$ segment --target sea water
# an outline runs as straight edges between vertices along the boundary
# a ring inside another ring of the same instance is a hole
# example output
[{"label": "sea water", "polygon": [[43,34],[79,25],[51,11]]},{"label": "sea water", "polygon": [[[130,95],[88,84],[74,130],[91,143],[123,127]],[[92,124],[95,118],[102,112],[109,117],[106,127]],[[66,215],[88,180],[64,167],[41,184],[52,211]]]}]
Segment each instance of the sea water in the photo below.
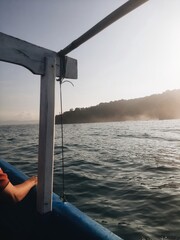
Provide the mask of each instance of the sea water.
[{"label": "sea water", "polygon": [[[64,145],[63,149],[64,161],[64,188],[66,199],[95,220],[125,240],[180,240],[180,120],[168,120],[164,121],[134,121],[102,123],[80,124],[72,124],[64,125],[63,138]],[[39,125],[10,125],[8,126],[0,126],[0,158],[5,160],[17,167],[29,176],[37,174],[38,144],[38,137]],[[62,163],[61,126],[56,124],[55,129],[54,164],[54,192],[61,196],[63,187]]]}]

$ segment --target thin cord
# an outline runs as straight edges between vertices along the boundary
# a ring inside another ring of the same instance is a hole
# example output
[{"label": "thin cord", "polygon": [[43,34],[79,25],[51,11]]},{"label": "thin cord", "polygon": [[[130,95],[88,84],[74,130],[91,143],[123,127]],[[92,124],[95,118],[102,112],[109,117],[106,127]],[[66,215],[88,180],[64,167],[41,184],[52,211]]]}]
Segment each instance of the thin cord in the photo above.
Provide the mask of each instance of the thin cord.
[{"label": "thin cord", "polygon": [[61,88],[62,83],[62,79],[58,82],[60,82],[60,100],[61,116],[61,137],[62,153],[62,199],[64,203],[66,201],[65,194],[65,175],[64,171],[65,173],[64,168],[64,142],[63,127],[63,109],[62,105],[63,107],[62,100],[62,86]]},{"label": "thin cord", "polygon": [[62,158],[61,156],[62,160],[62,195],[61,197],[64,203],[66,201],[65,192],[65,172],[64,168],[65,170],[64,159],[64,137],[63,120],[63,108],[62,91],[62,83],[67,82],[72,84],[72,86],[74,86],[73,83],[67,80],[63,81],[63,78],[62,78],[58,79],[58,80],[60,84],[60,104],[61,120],[61,142],[62,150],[61,154],[62,152]]}]

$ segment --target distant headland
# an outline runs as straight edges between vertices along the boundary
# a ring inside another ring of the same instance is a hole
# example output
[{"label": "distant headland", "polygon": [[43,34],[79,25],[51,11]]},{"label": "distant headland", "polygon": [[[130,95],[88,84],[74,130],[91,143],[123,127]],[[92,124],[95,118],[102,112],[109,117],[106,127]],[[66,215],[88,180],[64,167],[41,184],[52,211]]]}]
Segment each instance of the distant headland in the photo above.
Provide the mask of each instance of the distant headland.
[{"label": "distant headland", "polygon": [[[121,121],[134,120],[155,120],[176,119],[180,119],[180,88],[175,90],[168,90],[160,94],[154,94],[149,96],[127,100],[122,99],[117,101],[112,101],[108,103],[101,103],[95,106],[84,108],[77,108],[74,110],[67,111],[63,113],[63,124],[78,123],[82,123],[105,122]],[[61,115],[55,115],[55,123],[60,125],[61,121]]]}]

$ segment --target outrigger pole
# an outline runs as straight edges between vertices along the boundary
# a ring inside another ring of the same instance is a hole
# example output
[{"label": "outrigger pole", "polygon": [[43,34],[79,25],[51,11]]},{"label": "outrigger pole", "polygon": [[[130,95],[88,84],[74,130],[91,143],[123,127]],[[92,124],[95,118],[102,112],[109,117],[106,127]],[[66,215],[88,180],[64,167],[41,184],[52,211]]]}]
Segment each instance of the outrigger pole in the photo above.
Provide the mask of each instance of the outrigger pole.
[{"label": "outrigger pole", "polygon": [[130,12],[144,3],[148,1],[149,0],[129,0],[124,4],[110,14],[99,22],[86,32],[67,46],[62,50],[57,53],[61,56],[62,56],[66,55],[75,49],[88,40],[103,30],[116,21],[125,15]]},{"label": "outrigger pole", "polygon": [[8,62],[23,66],[28,69],[34,74],[41,75],[40,102],[39,140],[38,167],[37,205],[37,211],[41,213],[46,213],[52,211],[52,202],[53,180],[54,154],[54,121],[55,117],[54,113],[55,99],[55,90],[54,92],[56,76],[57,77],[76,79],[77,77],[77,60],[66,56],[70,52],[91,38],[117,20],[147,1],[149,0],[130,0],[109,15],[89,30],[58,53],[35,45],[0,32],[0,61]]}]

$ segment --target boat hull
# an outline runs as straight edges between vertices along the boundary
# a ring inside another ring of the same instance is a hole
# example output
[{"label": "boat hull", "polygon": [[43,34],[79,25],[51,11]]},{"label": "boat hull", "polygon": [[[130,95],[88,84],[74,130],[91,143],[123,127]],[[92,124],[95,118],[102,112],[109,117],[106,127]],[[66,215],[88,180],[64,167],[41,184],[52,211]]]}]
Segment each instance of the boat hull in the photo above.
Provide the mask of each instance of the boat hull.
[{"label": "boat hull", "polygon": [[[43,214],[38,213],[36,209],[36,187],[34,187],[25,198],[24,200],[19,203],[14,205],[4,204],[0,204],[0,211],[1,215],[0,220],[0,231],[6,239],[49,239],[84,240],[122,240],[122,239],[95,221],[77,208],[69,202],[62,202],[57,194],[53,193],[53,199],[52,212],[47,213]],[[12,165],[7,162],[3,160],[0,160],[0,166],[8,175],[10,180],[13,184],[17,184],[22,182],[28,178],[26,175]]]}]

